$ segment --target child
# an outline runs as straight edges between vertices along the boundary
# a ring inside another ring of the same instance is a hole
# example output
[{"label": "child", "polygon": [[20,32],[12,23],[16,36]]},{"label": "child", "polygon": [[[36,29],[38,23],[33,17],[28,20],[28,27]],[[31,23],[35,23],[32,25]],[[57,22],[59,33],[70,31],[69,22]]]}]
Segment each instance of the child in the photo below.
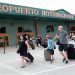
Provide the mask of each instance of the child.
[{"label": "child", "polygon": [[48,45],[47,49],[50,53],[51,63],[52,63],[54,59],[53,54],[54,56],[54,49],[53,42],[50,36],[48,35],[46,35],[46,37]]}]

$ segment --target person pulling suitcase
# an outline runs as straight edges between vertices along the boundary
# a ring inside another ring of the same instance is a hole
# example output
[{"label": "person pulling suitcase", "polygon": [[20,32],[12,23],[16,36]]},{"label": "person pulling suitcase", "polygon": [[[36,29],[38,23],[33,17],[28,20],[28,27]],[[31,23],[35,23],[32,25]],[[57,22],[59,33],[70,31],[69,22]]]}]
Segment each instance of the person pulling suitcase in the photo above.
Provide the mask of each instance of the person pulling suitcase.
[{"label": "person pulling suitcase", "polygon": [[50,54],[50,57],[51,61],[50,59],[51,63],[54,61],[54,56],[53,58],[54,53],[53,42],[53,41],[49,35],[46,35],[46,37],[48,45],[47,50],[48,50]]}]

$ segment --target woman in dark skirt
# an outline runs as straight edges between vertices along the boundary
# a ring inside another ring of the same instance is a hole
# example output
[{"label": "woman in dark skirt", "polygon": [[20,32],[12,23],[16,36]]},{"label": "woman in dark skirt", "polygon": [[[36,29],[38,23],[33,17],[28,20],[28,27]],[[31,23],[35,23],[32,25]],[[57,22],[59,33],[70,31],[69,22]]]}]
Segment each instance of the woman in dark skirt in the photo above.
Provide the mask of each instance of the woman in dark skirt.
[{"label": "woman in dark skirt", "polygon": [[20,36],[19,47],[17,53],[21,54],[20,55],[21,60],[22,64],[21,68],[24,68],[27,61],[31,61],[30,60],[27,56],[27,51],[29,47],[29,45],[25,34]]}]

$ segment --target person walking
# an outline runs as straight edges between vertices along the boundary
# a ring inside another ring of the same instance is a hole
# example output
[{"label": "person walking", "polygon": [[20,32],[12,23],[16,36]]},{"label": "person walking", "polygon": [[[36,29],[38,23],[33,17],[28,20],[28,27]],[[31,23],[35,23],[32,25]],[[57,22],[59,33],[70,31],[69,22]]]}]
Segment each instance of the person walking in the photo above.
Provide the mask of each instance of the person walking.
[{"label": "person walking", "polygon": [[50,55],[51,61],[50,59],[51,63],[52,63],[54,59],[54,55],[53,57],[54,53],[54,46],[52,38],[48,35],[46,35],[46,37],[48,45],[47,49],[50,53]]},{"label": "person walking", "polygon": [[68,64],[68,60],[67,49],[68,42],[67,33],[68,32],[64,31],[63,26],[58,26],[58,32],[53,40],[56,40],[54,39],[58,38],[60,43],[59,45],[59,49],[60,53],[61,54],[63,58],[63,63],[64,61],[67,65]]},{"label": "person walking", "polygon": [[18,47],[17,53],[21,54],[20,55],[22,65],[21,68],[24,68],[26,63],[28,63],[26,62],[31,60],[27,57],[27,51],[29,47],[28,41],[27,40],[26,35],[21,35],[20,38],[19,45],[19,49]]},{"label": "person walking", "polygon": [[39,33],[38,36],[36,39],[37,46],[40,47],[42,46],[42,39]]}]

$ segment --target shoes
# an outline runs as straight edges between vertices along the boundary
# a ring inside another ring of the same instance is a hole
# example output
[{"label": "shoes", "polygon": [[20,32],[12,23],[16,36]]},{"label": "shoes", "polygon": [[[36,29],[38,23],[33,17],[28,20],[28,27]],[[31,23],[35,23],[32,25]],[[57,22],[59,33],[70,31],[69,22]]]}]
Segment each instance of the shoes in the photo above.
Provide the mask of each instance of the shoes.
[{"label": "shoes", "polygon": [[50,60],[50,61],[52,65],[52,60]]},{"label": "shoes", "polygon": [[22,66],[20,67],[23,68],[26,66],[24,65]]},{"label": "shoes", "polygon": [[68,60],[66,60],[65,63],[68,64]]},{"label": "shoes", "polygon": [[51,63],[55,60],[53,59],[50,60],[51,64],[53,64]]},{"label": "shoes", "polygon": [[31,61],[32,64],[34,60],[34,57]]},{"label": "shoes", "polygon": [[63,58],[63,63],[66,59],[67,58]]},{"label": "shoes", "polygon": [[54,61],[54,59],[51,60]]},{"label": "shoes", "polygon": [[65,57],[63,60],[63,63],[64,61],[67,65],[68,63],[68,59],[67,61]]}]

